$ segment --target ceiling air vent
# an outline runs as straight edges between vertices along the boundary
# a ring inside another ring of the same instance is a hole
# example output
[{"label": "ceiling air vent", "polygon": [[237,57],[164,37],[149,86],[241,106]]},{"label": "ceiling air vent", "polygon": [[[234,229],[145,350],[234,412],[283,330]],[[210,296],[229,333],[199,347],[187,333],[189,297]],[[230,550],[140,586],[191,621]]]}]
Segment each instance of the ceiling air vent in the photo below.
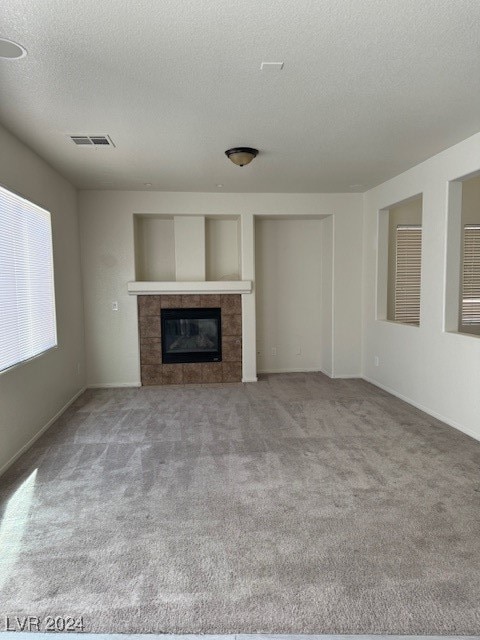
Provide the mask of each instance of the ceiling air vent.
[{"label": "ceiling air vent", "polygon": [[81,146],[106,146],[115,147],[114,143],[108,135],[71,135],[70,138],[76,145]]}]

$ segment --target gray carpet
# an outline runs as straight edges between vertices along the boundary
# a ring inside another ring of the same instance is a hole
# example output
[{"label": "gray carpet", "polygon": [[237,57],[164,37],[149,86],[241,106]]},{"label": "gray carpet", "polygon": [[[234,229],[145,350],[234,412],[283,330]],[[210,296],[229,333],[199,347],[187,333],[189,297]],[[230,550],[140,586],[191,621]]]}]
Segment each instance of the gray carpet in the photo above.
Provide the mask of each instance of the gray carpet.
[{"label": "gray carpet", "polygon": [[5,616],[83,616],[88,632],[249,633],[480,634],[480,444],[365,382],[356,380],[331,380],[320,374],[288,374],[263,377],[258,384],[102,390],[87,391],[0,481],[0,499],[3,511],[0,527],[0,621]]}]

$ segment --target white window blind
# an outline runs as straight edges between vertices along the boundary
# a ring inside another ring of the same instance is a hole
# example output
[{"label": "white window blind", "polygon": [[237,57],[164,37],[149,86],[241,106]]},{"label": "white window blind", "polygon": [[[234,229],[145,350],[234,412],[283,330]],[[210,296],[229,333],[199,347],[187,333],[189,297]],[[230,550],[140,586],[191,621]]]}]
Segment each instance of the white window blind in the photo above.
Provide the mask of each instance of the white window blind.
[{"label": "white window blind", "polygon": [[29,359],[57,345],[53,268],[52,239],[50,213],[0,186],[0,372],[21,362]]},{"label": "white window blind", "polygon": [[421,260],[422,230],[420,225],[398,225],[396,232],[396,261],[395,284],[395,321],[410,324],[419,324],[420,318]]},{"label": "white window blind", "polygon": [[480,325],[480,225],[464,225],[464,232],[463,261],[463,277],[461,321],[462,325]]}]

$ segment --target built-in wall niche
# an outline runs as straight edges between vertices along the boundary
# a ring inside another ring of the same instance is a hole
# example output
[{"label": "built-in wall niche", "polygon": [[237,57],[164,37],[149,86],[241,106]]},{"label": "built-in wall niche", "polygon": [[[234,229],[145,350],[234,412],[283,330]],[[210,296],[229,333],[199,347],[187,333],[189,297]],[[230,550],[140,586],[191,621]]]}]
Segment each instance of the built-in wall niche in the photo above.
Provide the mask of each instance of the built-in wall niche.
[{"label": "built-in wall niche", "polygon": [[420,325],[421,289],[422,235],[422,213],[423,201],[421,193],[380,211],[378,221],[377,303],[377,319],[415,326]]},{"label": "built-in wall niche", "polygon": [[193,281],[231,281],[240,280],[241,275],[240,258],[240,226],[238,217],[216,216],[174,216],[135,214],[134,222],[136,281],[150,282]]},{"label": "built-in wall niche", "polygon": [[172,281],[176,280],[175,271],[175,248],[174,221],[173,217],[146,215],[134,215],[135,261],[136,281]]},{"label": "built-in wall niche", "polygon": [[241,276],[240,259],[240,227],[238,218],[228,217],[207,217],[205,220],[205,237],[206,281],[235,280],[239,280]]},{"label": "built-in wall niche", "polygon": [[257,366],[259,373],[306,371],[322,371],[334,376],[332,357],[333,351],[333,216],[297,216],[293,217],[281,216],[259,216],[255,218],[255,263]]},{"label": "built-in wall niche", "polygon": [[449,182],[447,248],[446,291],[445,302],[445,330],[480,336],[480,172]]}]

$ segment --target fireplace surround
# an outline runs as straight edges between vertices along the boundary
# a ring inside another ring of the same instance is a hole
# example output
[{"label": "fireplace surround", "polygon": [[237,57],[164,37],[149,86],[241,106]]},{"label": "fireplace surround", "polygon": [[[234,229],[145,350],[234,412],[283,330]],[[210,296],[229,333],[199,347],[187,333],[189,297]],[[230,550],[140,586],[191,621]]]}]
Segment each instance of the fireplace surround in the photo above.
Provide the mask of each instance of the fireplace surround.
[{"label": "fireplace surround", "polygon": [[[194,294],[182,295],[137,295],[140,348],[141,378],[142,385],[198,384],[229,382],[240,382],[242,378],[242,296],[237,294]],[[171,310],[173,309],[207,309],[209,314],[212,309],[220,309],[221,347],[221,361],[199,362],[165,362],[162,356],[162,310]]]}]

